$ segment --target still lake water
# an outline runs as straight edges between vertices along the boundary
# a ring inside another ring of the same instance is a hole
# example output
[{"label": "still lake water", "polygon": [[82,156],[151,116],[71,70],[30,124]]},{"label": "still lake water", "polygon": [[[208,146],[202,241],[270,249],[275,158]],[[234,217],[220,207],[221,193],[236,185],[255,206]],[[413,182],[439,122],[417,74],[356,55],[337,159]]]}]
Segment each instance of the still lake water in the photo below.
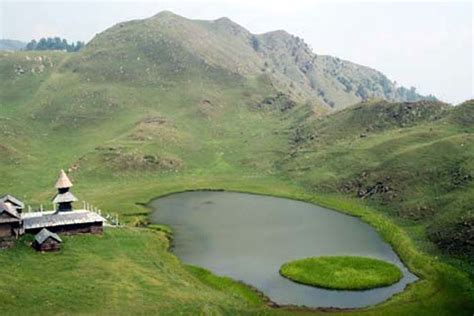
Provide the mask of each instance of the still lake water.
[{"label": "still lake water", "polygon": [[[150,204],[154,211],[151,216],[151,222],[169,225],[174,231],[174,245],[173,252],[185,263],[200,266],[210,270],[219,275],[228,276],[254,286],[278,304],[292,304],[313,307],[361,307],[378,303],[403,290],[407,284],[416,280],[416,276],[409,272],[391,248],[376,232],[373,228],[359,219],[307,203],[281,198],[229,192],[218,192],[199,191],[179,193],[153,200]],[[398,283],[387,287],[363,291],[340,291],[320,289],[295,283],[280,276],[278,270],[283,263],[296,259],[323,255],[349,255],[374,257],[396,264],[402,271],[404,276]]]}]

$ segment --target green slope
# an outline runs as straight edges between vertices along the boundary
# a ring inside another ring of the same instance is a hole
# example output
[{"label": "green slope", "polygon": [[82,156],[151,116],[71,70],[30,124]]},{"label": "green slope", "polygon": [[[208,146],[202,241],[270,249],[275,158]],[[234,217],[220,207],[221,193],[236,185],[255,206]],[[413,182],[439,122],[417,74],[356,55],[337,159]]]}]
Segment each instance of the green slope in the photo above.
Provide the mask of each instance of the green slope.
[{"label": "green slope", "polygon": [[386,76],[375,70],[330,56],[319,56],[313,53],[306,43],[301,39],[282,31],[278,31],[257,35],[252,34],[241,26],[226,18],[210,21],[190,20],[165,11],[148,19],[119,23],[95,37],[81,54],[81,59],[71,59],[70,68],[81,73],[87,73],[87,78],[93,81],[100,80],[126,81],[128,84],[154,86],[176,84],[196,80],[207,80],[210,76],[233,83],[237,75],[248,77],[264,77],[273,85],[296,100],[310,103],[320,111],[335,108],[339,109],[371,97],[380,97],[397,101],[416,101],[425,97],[404,88],[398,88]]},{"label": "green slope", "polygon": [[300,123],[293,136],[292,155],[282,161],[282,167],[295,179],[301,180],[315,191],[338,192],[360,198],[398,220],[400,224],[409,226],[413,233],[413,237],[422,240],[427,236],[446,252],[467,259],[472,265],[474,256],[473,238],[474,172],[474,125],[470,124],[474,103],[470,101],[453,108],[440,103],[423,102],[407,104],[390,104],[381,100],[354,106],[323,119],[311,120]]},{"label": "green slope", "polygon": [[[178,313],[195,314],[200,312],[230,314],[262,308],[258,304],[247,301],[245,294],[251,297],[252,293],[248,290],[241,295],[236,292],[232,295],[215,289],[202,282],[166,250],[168,242],[162,233],[147,230],[129,229],[107,229],[103,236],[83,236],[65,237],[61,252],[49,254],[36,253],[29,245],[32,239],[27,236],[20,241],[15,249],[4,251],[0,254],[0,260],[11,267],[11,273],[3,277],[0,286],[0,298],[2,315],[12,315],[20,312],[24,315],[37,314],[43,315],[62,314],[66,311],[70,314],[106,314],[110,315],[153,314],[157,313],[171,315]],[[20,284],[29,285],[22,288],[15,286]],[[42,277],[47,276],[47,283]],[[257,295],[254,299],[259,302]]]}]

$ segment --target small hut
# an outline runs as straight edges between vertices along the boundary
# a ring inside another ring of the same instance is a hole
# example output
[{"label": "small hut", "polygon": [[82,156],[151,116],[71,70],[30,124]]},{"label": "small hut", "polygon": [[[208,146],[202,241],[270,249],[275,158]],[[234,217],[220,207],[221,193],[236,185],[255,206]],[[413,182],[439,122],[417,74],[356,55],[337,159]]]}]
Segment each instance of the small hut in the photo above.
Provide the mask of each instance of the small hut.
[{"label": "small hut", "polygon": [[48,252],[55,251],[59,251],[60,249],[60,245],[62,242],[61,238],[56,234],[52,232],[51,232],[45,228],[44,228],[36,235],[32,245],[35,250],[40,251],[44,251]]},{"label": "small hut", "polygon": [[1,202],[8,203],[15,208],[20,215],[25,207],[25,206],[23,202],[11,195],[8,194],[4,196],[0,199]]},{"label": "small hut", "polygon": [[22,222],[20,214],[16,210],[11,204],[7,202],[0,201],[0,248],[9,247],[13,245],[14,239],[18,238],[18,236],[22,234]]},{"label": "small hut", "polygon": [[79,200],[69,191],[73,185],[67,176],[63,169],[61,170],[57,181],[55,186],[58,191],[57,195],[53,198],[53,202],[57,207],[57,212],[67,212],[73,210],[72,203]]},{"label": "small hut", "polygon": [[0,200],[0,237],[18,237],[21,221],[21,217],[13,206],[9,203],[1,202]]}]

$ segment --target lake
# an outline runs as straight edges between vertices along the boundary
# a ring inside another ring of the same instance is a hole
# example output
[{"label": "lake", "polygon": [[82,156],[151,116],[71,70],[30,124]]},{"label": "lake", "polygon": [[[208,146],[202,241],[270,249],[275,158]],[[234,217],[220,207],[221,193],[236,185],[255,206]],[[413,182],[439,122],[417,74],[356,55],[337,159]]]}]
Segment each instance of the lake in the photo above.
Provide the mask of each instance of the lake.
[{"label": "lake", "polygon": [[[218,275],[228,276],[257,288],[277,304],[291,304],[312,307],[339,307],[344,308],[361,307],[382,302],[394,294],[402,291],[407,284],[417,279],[403,264],[387,242],[383,240],[372,227],[357,218],[308,203],[282,198],[230,192],[195,191],[179,193],[156,199],[151,202],[152,211],[151,222],[169,225],[174,230],[173,253],[185,263],[203,267]],[[285,262],[301,258],[327,255],[348,255],[373,257],[393,263],[401,269],[404,276],[398,283],[387,287],[363,291],[345,291],[327,290],[295,283],[278,275],[279,268]]]}]

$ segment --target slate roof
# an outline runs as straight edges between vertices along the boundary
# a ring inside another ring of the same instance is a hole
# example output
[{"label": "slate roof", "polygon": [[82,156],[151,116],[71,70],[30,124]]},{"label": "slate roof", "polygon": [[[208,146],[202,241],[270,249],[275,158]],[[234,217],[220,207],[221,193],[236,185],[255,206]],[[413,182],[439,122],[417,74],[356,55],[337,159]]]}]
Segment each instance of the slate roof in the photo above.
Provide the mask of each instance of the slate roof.
[{"label": "slate roof", "polygon": [[0,219],[0,222],[4,222],[2,223],[9,222],[13,222],[21,220],[21,216],[11,204],[7,202],[7,203],[0,201],[0,215],[4,213],[6,213],[11,216],[9,217],[11,218],[4,218]]},{"label": "slate roof", "polygon": [[61,170],[59,176],[59,177],[55,185],[56,188],[58,189],[69,188],[73,186],[72,182],[70,180],[64,171],[65,170]]},{"label": "slate roof", "polygon": [[35,237],[35,241],[39,244],[41,244],[45,242],[48,238],[52,238],[58,242],[61,243],[62,241],[60,237],[55,233],[51,232],[45,228],[43,228]]},{"label": "slate roof", "polygon": [[4,196],[0,199],[0,201],[5,202],[9,202],[14,206],[19,209],[24,209],[25,206],[23,202],[11,195],[8,194]]},{"label": "slate roof", "polygon": [[30,229],[34,229],[67,225],[105,222],[106,220],[102,217],[96,213],[85,210],[76,210],[78,211],[64,212],[44,212],[26,213],[23,217],[24,227],[26,230]]},{"label": "slate roof", "polygon": [[64,193],[58,193],[53,200],[53,203],[58,204],[58,203],[69,202],[74,202],[79,200],[70,192],[66,192]]}]

